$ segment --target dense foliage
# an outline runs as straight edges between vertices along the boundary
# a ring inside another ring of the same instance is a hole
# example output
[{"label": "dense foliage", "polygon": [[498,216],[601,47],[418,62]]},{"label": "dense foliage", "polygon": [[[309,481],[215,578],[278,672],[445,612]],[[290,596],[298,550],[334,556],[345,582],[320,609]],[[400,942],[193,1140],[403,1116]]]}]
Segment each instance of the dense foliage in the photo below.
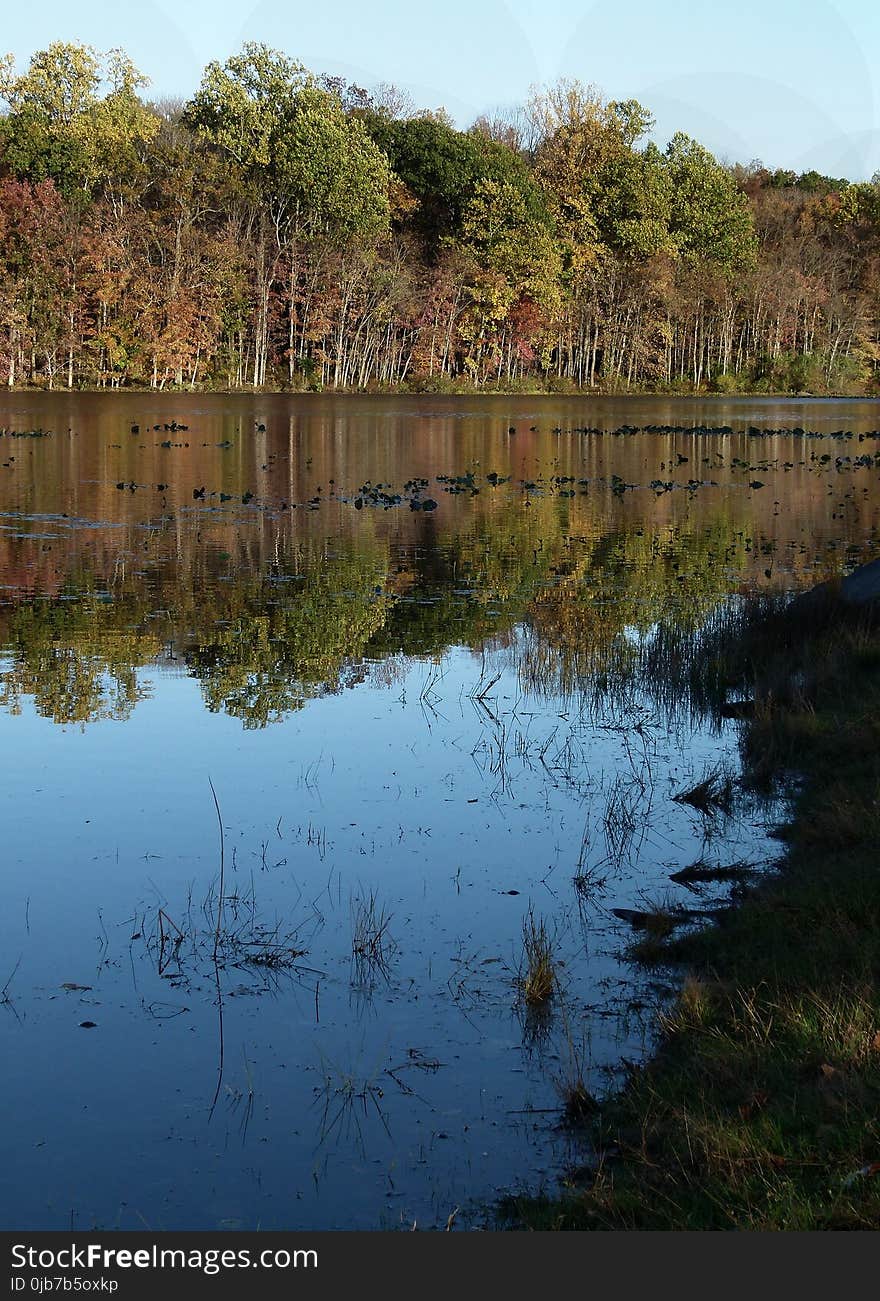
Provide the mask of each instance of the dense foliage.
[{"label": "dense foliage", "polygon": [[636,101],[607,103],[596,90],[568,81],[534,97],[521,113],[458,131],[443,112],[411,112],[391,90],[375,97],[331,78],[317,78],[289,57],[252,42],[224,64],[210,63],[197,92],[186,105],[156,105],[143,99],[144,79],[123,53],[57,42],[34,56],[26,73],[0,65],[0,374],[7,385],[128,386],[451,387],[469,385],[741,390],[864,391],[880,377],[880,185],[722,165],[694,140],[678,133],[663,151],[647,140],[652,118]]}]

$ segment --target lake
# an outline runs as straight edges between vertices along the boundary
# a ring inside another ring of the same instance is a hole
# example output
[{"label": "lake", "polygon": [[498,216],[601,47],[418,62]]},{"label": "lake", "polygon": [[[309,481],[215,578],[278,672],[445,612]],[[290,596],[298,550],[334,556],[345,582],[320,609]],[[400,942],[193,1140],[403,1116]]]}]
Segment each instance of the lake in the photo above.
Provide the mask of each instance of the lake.
[{"label": "lake", "polygon": [[[2,1138],[1,1221],[10,1229],[459,1228],[483,1224],[500,1194],[574,1183],[592,1155],[583,1128],[565,1107],[577,1084],[599,1099],[650,1049],[680,974],[632,960],[633,930],[612,909],[689,908],[692,924],[727,902],[723,884],[687,888],[669,878],[691,865],[767,870],[781,850],[771,833],[785,808],[739,784],[739,724],[680,667],[717,620],[764,592],[791,593],[876,556],[880,531],[880,405],[869,401],[24,394],[0,395],[0,716],[4,842],[0,1024],[7,1119]],[[545,998],[530,983],[529,952],[551,972]],[[704,781],[714,794],[702,807],[677,798]]]}]

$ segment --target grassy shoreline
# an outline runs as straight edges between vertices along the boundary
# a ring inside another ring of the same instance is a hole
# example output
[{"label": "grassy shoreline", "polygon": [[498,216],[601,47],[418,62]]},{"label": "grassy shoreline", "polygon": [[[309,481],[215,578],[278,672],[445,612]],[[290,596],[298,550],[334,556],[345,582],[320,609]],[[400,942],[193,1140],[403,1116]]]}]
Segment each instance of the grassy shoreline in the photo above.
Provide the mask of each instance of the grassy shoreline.
[{"label": "grassy shoreline", "polygon": [[664,1020],[660,1049],[588,1123],[597,1163],[590,1184],[550,1197],[510,1199],[500,1210],[506,1225],[522,1229],[730,1229],[753,1230],[868,1229],[880,1225],[880,623],[831,600],[821,610],[808,606],[795,615],[770,614],[752,624],[724,664],[723,678],[751,677],[757,708],[742,737],[746,781],[793,792],[792,820],[783,832],[789,849],[779,871],[738,892],[738,903],[716,925],[654,948],[653,961],[679,964],[685,980],[677,1003]]}]

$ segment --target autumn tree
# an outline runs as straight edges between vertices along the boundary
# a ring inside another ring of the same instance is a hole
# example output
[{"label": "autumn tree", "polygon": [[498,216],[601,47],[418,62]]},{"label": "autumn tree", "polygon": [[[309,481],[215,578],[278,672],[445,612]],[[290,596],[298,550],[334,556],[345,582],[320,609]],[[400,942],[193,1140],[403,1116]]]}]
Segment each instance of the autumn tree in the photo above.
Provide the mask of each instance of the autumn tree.
[{"label": "autumn tree", "polygon": [[323,242],[369,244],[387,232],[390,212],[388,163],[357,118],[347,117],[336,95],[320,86],[299,63],[258,43],[247,43],[242,52],[222,65],[214,62],[207,67],[200,90],[185,108],[184,121],[211,141],[237,164],[251,204],[250,224],[257,241],[254,384],[265,383],[270,331],[270,295],[279,255],[287,262],[289,375],[293,378],[297,341],[297,314],[299,291],[308,274],[307,260]]}]

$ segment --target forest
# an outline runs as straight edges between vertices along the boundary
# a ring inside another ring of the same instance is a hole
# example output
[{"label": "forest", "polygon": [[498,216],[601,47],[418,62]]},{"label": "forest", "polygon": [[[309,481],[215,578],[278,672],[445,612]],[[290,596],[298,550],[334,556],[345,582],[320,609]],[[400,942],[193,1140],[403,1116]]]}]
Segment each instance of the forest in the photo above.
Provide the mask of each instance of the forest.
[{"label": "forest", "polygon": [[654,121],[637,101],[609,101],[596,87],[569,80],[533,93],[526,105],[459,130],[444,110],[421,111],[391,85],[371,91],[311,72],[285,54],[252,42],[223,64],[210,63],[188,102],[150,101],[146,81],[123,51],[54,42],[18,73],[10,56],[0,60],[0,370],[3,385],[55,389],[231,389],[467,391],[476,387],[516,391],[876,393],[880,376],[880,176],[863,183],[722,161],[682,132],[662,149],[649,138]]}]

